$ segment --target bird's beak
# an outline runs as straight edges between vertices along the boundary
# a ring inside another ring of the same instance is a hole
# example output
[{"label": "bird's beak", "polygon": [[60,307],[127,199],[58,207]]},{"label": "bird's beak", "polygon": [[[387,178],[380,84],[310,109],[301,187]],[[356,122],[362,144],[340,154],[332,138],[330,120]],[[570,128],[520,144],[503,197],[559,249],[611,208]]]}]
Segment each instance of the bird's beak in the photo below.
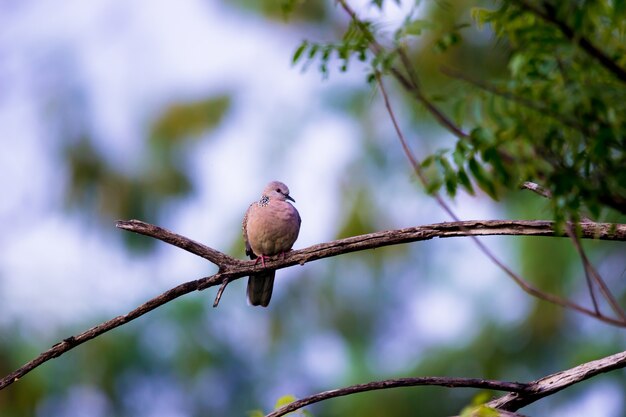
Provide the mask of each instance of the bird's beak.
[{"label": "bird's beak", "polygon": [[289,195],[285,195],[285,197],[286,199],[291,201],[295,203],[296,202],[295,199],[294,199]]}]

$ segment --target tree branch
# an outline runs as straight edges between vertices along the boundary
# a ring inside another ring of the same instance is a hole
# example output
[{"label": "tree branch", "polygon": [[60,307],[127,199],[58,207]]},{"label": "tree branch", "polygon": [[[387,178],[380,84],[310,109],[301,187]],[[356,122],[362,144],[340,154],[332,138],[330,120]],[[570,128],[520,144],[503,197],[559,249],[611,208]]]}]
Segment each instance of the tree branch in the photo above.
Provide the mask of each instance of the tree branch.
[{"label": "tree branch", "polygon": [[[117,221],[116,226],[121,229],[149,236],[183,249],[209,260],[220,268],[217,274],[181,284],[148,301],[130,312],[93,327],[78,335],[67,338],[53,346],[15,371],[0,379],[0,390],[5,388],[45,362],[61,355],[79,345],[141,316],[168,302],[193,291],[199,291],[215,286],[221,286],[221,292],[229,282],[262,270],[263,266],[249,261],[239,260],[163,228],[137,220]],[[436,238],[497,235],[522,236],[565,236],[555,231],[553,221],[522,221],[488,220],[480,221],[448,222],[366,234],[315,245],[288,253],[283,257],[276,257],[266,262],[267,269],[281,269],[298,264],[302,265],[315,260],[363,250]],[[583,223],[579,225],[581,232],[580,238],[620,241],[626,241],[626,224],[594,223]],[[576,310],[614,325],[626,327],[625,322],[598,315],[593,311],[572,303]]]},{"label": "tree branch", "polygon": [[117,317],[93,327],[78,335],[69,337],[54,345],[49,349],[43,352],[35,358],[13,372],[0,379],[0,391],[18,380],[28,373],[49,360],[58,357],[77,346],[113,329],[129,322],[151,311],[164,304],[190,292],[209,287],[221,283],[220,273],[212,276],[184,283],[177,286],[152,299],[126,314]]},{"label": "tree branch", "polygon": [[626,322],[626,314],[619,304],[614,296],[598,272],[589,260],[572,225],[568,225],[566,230],[573,243],[573,244],[581,259],[589,289],[594,305],[595,312],[599,312],[593,289],[593,282],[594,280],[599,287],[602,295],[608,303],[611,308],[614,312],[621,320]]},{"label": "tree branch", "polygon": [[414,378],[404,378],[370,382],[322,392],[290,403],[267,415],[264,417],[280,417],[311,404],[323,401],[328,399],[370,391],[402,387],[423,386],[440,386],[452,388],[476,388],[503,391],[519,392],[522,393],[528,391],[529,385],[521,383],[470,378],[436,377],[416,377]]},{"label": "tree branch", "polygon": [[[471,234],[470,238],[478,247],[482,251],[484,255],[503,271],[521,288],[527,293],[533,296],[558,305],[575,310],[608,323],[619,326],[626,326],[626,320],[621,317],[618,319],[611,318],[606,316],[598,310],[594,303],[594,311],[571,301],[552,294],[547,293],[537,288],[514,271],[496,257],[486,245]],[[426,189],[427,181],[422,169],[409,147],[396,119],[390,101],[380,74],[377,72],[375,77],[384,100],[385,106],[402,147],[415,173]],[[434,192],[433,196],[442,209],[452,217],[456,222],[461,221],[451,208],[445,201],[438,192]]]},{"label": "tree branch", "polygon": [[494,408],[510,411],[515,411],[540,399],[553,394],[579,382],[589,379],[599,374],[626,367],[626,351],[625,351],[601,359],[585,363],[576,367],[547,376],[530,383],[530,390],[525,392],[511,393],[497,399],[490,401],[487,405]]},{"label": "tree branch", "polygon": [[511,391],[506,395],[489,402],[485,405],[503,413],[499,414],[505,416],[518,415],[511,413],[542,398],[553,394],[565,388],[590,378],[599,374],[626,367],[626,351],[600,359],[585,363],[576,367],[550,375],[528,383],[511,382],[468,378],[438,377],[422,377],[393,379],[360,384],[318,393],[290,403],[267,415],[264,417],[280,417],[311,404],[337,397],[375,390],[414,386],[442,386],[452,388],[465,387],[504,391]]},{"label": "tree branch", "polygon": [[[623,318],[617,320],[604,315],[596,308],[590,310],[571,301],[542,291],[535,287],[502,262],[479,240],[472,236],[471,238],[485,255],[511,278],[528,294],[561,306],[573,309],[611,324],[624,326],[626,322]],[[416,96],[442,125],[459,138],[467,137],[467,134],[462,131],[423,96],[419,84],[419,80],[405,52],[401,47],[397,51],[408,74],[408,79],[398,70],[394,67],[390,68],[392,73],[404,87],[413,92]],[[375,72],[376,78],[385,102],[385,105],[405,153],[412,165],[413,169],[426,189],[427,181],[419,164],[407,144],[396,120],[392,109],[379,72]],[[370,42],[370,46],[375,54],[381,53],[383,49],[345,0],[338,0],[341,6],[359,26]],[[461,221],[438,193],[433,193],[434,197],[442,208],[456,221]]]},{"label": "tree branch", "polygon": [[206,246],[202,244],[158,226],[147,223],[137,220],[132,220],[124,221],[120,220],[116,222],[116,227],[121,229],[156,238],[164,242],[185,250],[191,253],[206,259],[216,265],[223,267],[240,263],[241,261],[212,248]]},{"label": "tree branch", "polygon": [[[287,253],[285,257],[276,257],[266,262],[267,269],[280,269],[298,264],[303,265],[308,262],[352,252],[405,243],[427,240],[434,238],[498,235],[521,236],[556,236],[567,237],[566,233],[555,232],[553,221],[533,220],[471,220],[467,221],[446,222],[400,229],[382,231],[350,237],[316,245]],[[118,228],[149,236],[189,251],[205,258],[207,249],[221,255],[214,259],[225,259],[224,263],[215,262],[221,269],[222,278],[227,277],[231,280],[262,270],[262,266],[246,260],[238,260],[162,228],[137,220],[116,222]],[[626,241],[626,224],[600,223],[579,223],[581,238],[620,241]],[[193,242],[195,246],[191,250],[188,241]]]},{"label": "tree branch", "polygon": [[[457,137],[460,138],[468,137],[468,135],[448,117],[444,112],[425,96],[421,87],[419,78],[403,48],[397,47],[397,51],[402,63],[402,65],[407,75],[403,74],[397,67],[393,66],[389,69],[391,73],[396,79],[409,93],[413,94],[416,100],[423,105],[426,109],[436,120],[441,125]],[[356,13],[345,0],[338,0],[339,4],[350,17],[359,27],[368,40],[370,50],[377,56],[383,53],[385,49],[368,30]]]},{"label": "tree branch", "polygon": [[[617,301],[600,275],[590,262],[580,242],[575,230],[569,224],[566,229],[566,233],[571,239],[575,248],[581,259],[590,296],[596,313],[601,314],[600,312],[593,285],[594,280],[598,285],[604,298],[609,304],[615,313],[622,321],[626,321],[626,314]],[[552,197],[550,190],[546,189],[540,185],[532,182],[527,181],[522,184],[521,188],[530,190],[548,199]],[[585,222],[592,221],[583,217]]]},{"label": "tree branch", "polygon": [[525,182],[521,184],[520,188],[525,189],[527,189],[543,197],[548,199],[552,198],[552,194],[551,191],[540,185],[536,183],[528,181],[525,181]]}]

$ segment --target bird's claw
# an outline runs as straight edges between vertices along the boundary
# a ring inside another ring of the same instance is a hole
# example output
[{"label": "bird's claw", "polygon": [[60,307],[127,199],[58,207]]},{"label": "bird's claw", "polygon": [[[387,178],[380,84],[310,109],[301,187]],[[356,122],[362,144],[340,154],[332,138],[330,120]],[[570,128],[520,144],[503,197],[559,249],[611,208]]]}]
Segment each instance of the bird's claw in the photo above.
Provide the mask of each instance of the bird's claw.
[{"label": "bird's claw", "polygon": [[267,259],[268,261],[272,259],[268,256],[264,255],[259,255],[256,259],[254,265],[257,265],[259,261],[260,260],[263,267],[265,268],[265,260]]}]

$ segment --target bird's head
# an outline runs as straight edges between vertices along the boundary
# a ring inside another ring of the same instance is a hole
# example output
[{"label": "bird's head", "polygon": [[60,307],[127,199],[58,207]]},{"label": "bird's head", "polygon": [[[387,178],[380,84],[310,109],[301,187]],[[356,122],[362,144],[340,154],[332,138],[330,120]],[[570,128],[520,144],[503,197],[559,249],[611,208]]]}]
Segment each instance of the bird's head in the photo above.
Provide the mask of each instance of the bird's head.
[{"label": "bird's head", "polygon": [[264,188],[263,194],[271,199],[275,199],[277,200],[284,201],[289,200],[295,202],[295,201],[289,194],[289,190],[287,186],[283,183],[279,181],[272,181]]}]

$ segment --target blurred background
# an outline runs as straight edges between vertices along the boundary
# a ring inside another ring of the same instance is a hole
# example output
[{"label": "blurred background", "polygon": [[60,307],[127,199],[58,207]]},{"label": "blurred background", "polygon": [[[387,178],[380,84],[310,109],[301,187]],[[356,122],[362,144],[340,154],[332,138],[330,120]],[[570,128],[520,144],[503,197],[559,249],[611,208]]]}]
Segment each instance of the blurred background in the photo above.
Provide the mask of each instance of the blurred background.
[{"label": "blurred background", "polygon": [[[346,74],[333,67],[326,78],[314,67],[291,66],[292,54],[303,39],[333,42],[347,26],[346,15],[331,1],[302,3],[286,21],[279,0],[93,1],[0,0],[0,295],[0,374],[6,375],[58,341],[132,309],[175,285],[215,273],[215,266],[177,248],[115,229],[114,220],[135,218],[154,223],[239,258],[244,257],[240,226],[244,212],[270,179],[288,184],[304,223],[295,249],[351,235],[451,220],[419,186],[398,143],[379,95],[366,82],[367,69],[354,63]],[[46,363],[0,393],[0,416],[242,416],[254,410],[269,412],[283,395],[301,397],[346,385],[403,376],[464,376],[526,381],[625,349],[625,331],[528,297],[484,257],[468,238],[422,242],[341,256],[279,271],[270,308],[251,308],[245,301],[245,279],[229,284],[218,308],[212,308],[216,288],[188,295]],[[539,287],[590,305],[580,264],[568,239],[496,237],[482,239],[501,259]],[[309,408],[314,416],[444,416],[458,413],[478,391],[407,387],[335,399]],[[429,35],[420,38],[414,50],[429,91],[444,94],[460,87],[436,72],[442,61],[489,78],[504,70],[505,47],[486,30],[466,29],[462,45],[442,55]],[[626,416],[626,373],[616,370],[523,409],[523,414],[549,416]],[[486,195],[461,195],[451,204],[463,219],[548,219],[550,212],[540,197],[522,190],[494,203]],[[416,154],[422,157],[453,142],[451,137],[388,80],[398,116]],[[584,242],[592,260],[625,305],[626,260],[622,243]],[[424,2],[419,7],[443,26],[471,21],[469,10],[476,2]],[[412,4],[386,2],[382,13],[363,0],[351,2],[361,15],[380,20],[381,30],[392,33]]]}]

